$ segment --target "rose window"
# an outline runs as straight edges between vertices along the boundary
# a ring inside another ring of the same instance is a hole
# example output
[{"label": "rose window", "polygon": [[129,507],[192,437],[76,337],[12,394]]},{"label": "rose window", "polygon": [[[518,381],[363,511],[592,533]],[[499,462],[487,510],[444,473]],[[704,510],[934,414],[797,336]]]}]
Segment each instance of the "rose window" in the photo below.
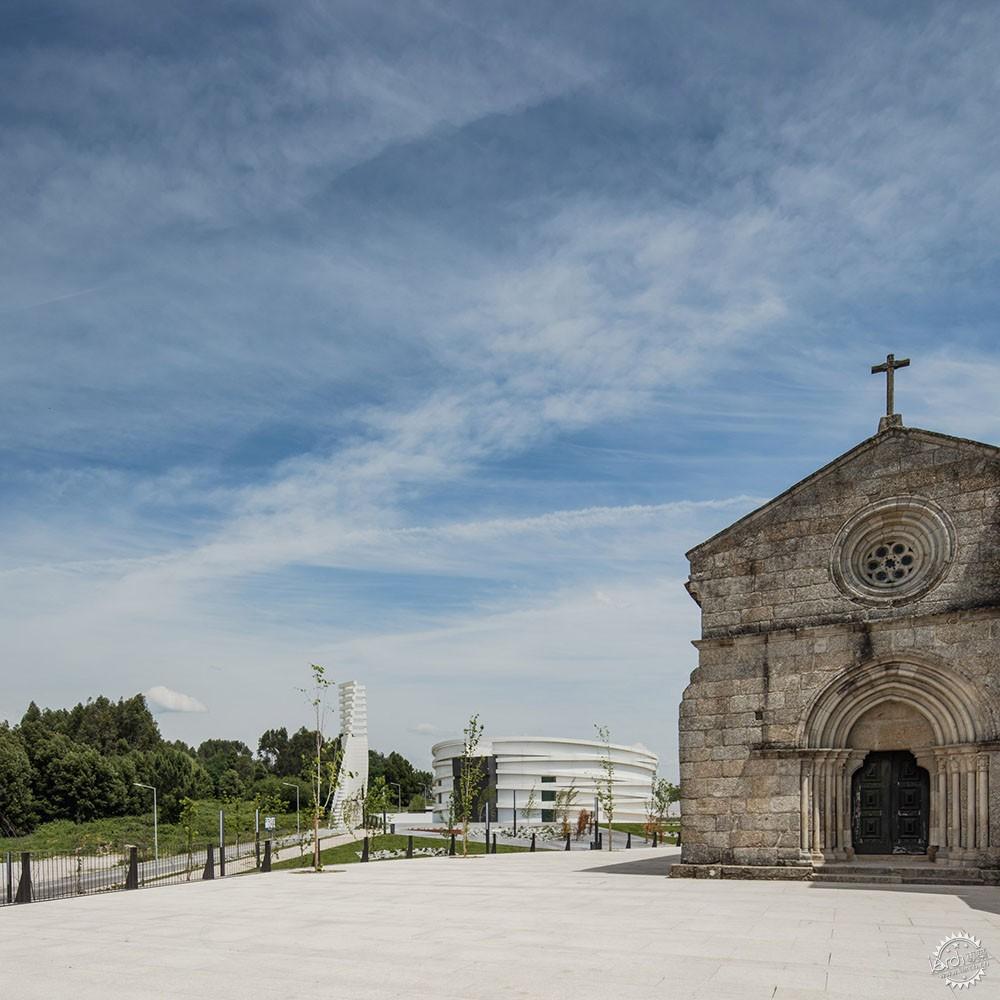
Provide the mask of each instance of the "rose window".
[{"label": "rose window", "polygon": [[873,586],[890,588],[898,586],[908,578],[918,566],[918,560],[913,545],[900,541],[889,541],[877,545],[864,556],[861,573]]},{"label": "rose window", "polygon": [[833,549],[831,567],[833,579],[845,595],[856,601],[869,604],[902,604],[924,595],[940,583],[949,569],[955,553],[956,539],[954,526],[945,511],[928,499],[909,496],[879,501],[859,511],[841,528]]}]

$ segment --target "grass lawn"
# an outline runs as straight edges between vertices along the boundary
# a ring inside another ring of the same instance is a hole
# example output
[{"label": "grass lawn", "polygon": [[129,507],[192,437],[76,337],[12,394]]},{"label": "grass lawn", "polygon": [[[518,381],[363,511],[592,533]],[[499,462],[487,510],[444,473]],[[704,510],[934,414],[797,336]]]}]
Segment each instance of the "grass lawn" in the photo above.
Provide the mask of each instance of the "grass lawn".
[{"label": "grass lawn", "polygon": [[[321,860],[323,865],[341,865],[359,862],[358,852],[362,851],[362,839],[321,851]],[[311,866],[311,853],[307,848],[305,866],[296,848],[286,847],[280,851],[280,860],[273,863],[273,870],[306,867]],[[407,843],[407,836],[387,834],[378,836],[369,850],[405,850]],[[449,842],[446,838],[427,838],[413,837],[414,851],[420,848],[447,849]],[[469,842],[469,854],[484,854],[485,844],[478,840]],[[497,853],[510,853],[527,851],[526,847],[502,845],[497,845]],[[459,838],[456,845],[456,854],[461,855],[461,842]]]},{"label": "grass lawn", "polygon": [[[625,833],[632,833],[633,838],[641,838],[645,837],[645,824],[641,823],[612,823],[612,829]],[[664,840],[667,843],[674,843],[676,839],[676,834],[679,828],[679,821],[675,819],[665,822],[666,834]],[[607,825],[602,823],[601,828],[607,830]]]},{"label": "grass lawn", "polygon": [[[107,818],[78,824],[68,820],[58,820],[39,825],[31,834],[15,838],[0,838],[0,853],[26,851],[69,853],[79,849],[86,853],[96,853],[106,850],[120,850],[126,845],[135,845],[151,853],[153,843],[152,810],[141,815]],[[218,810],[223,807],[226,813],[226,844],[235,843],[238,834],[241,842],[253,839],[254,803],[246,800],[236,806],[213,800],[200,800],[197,804],[194,839],[195,849],[202,849],[207,842],[218,843]],[[160,856],[186,852],[186,837],[179,824],[161,823],[157,824]],[[295,813],[276,816],[277,830],[266,834],[261,830],[261,838],[287,835],[295,833]]]}]

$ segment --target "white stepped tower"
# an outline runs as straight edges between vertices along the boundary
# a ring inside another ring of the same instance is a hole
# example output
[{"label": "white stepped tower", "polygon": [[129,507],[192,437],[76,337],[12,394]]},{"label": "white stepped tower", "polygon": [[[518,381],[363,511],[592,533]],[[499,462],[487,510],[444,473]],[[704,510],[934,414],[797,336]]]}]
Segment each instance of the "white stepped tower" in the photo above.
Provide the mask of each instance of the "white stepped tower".
[{"label": "white stepped tower", "polygon": [[344,829],[343,814],[344,804],[364,791],[368,782],[368,741],[366,687],[355,680],[339,684],[340,732],[343,750],[342,769],[346,775],[336,792],[331,809],[331,828]]}]

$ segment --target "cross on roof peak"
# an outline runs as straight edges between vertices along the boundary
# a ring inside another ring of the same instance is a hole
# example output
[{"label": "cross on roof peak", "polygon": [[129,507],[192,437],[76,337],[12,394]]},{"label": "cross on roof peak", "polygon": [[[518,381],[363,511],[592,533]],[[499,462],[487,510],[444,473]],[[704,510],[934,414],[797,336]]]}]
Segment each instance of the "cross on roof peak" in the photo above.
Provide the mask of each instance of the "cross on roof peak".
[{"label": "cross on roof peak", "polygon": [[902,426],[902,417],[894,412],[894,374],[896,370],[910,365],[910,360],[906,358],[897,360],[894,354],[888,354],[884,363],[872,366],[871,374],[886,374],[886,416],[880,420],[879,431],[883,430],[889,426]]}]

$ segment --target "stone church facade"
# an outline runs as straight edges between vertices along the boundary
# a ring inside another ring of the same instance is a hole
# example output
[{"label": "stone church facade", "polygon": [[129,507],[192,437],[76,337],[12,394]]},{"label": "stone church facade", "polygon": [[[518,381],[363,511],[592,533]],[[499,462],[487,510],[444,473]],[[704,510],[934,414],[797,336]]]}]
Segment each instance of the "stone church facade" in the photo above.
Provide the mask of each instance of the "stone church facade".
[{"label": "stone church facade", "polygon": [[888,854],[932,855],[943,864],[995,868],[1000,864],[1000,448],[903,426],[898,415],[884,419],[877,434],[688,553],[691,569],[688,589],[703,613],[699,660],[681,704],[682,861],[692,865],[799,866]]}]

